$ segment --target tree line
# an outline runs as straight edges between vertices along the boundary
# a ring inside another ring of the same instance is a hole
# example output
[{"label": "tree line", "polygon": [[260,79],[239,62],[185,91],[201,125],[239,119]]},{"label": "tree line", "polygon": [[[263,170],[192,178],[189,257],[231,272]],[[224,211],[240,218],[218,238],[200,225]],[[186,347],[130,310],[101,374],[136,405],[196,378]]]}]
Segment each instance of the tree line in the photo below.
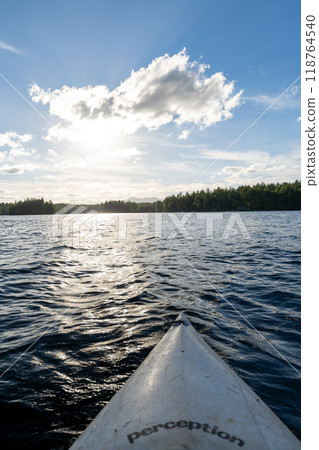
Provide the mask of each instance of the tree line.
[{"label": "tree line", "polygon": [[21,201],[17,201],[13,203],[0,203],[0,215],[23,215],[50,214],[54,214],[56,211],[52,202],[50,201],[46,201],[42,198],[38,199],[32,198],[31,199],[27,198],[26,200]]},{"label": "tree line", "polygon": [[261,183],[253,186],[245,185],[235,188],[218,188],[211,191],[209,189],[190,193],[174,195],[166,197],[162,203],[162,211],[167,211],[171,212],[180,211],[194,211],[198,212],[221,211],[248,210],[255,211],[278,210],[301,210],[301,182],[296,180],[293,184],[288,182],[267,184]]},{"label": "tree line", "polygon": [[[301,182],[297,180],[294,182],[272,183],[269,184],[259,183],[253,186],[245,185],[234,188],[223,188],[219,187],[213,190],[207,189],[194,192],[167,196],[163,201],[159,200],[151,203],[138,203],[130,201],[113,200],[94,205],[82,205],[99,212],[114,213],[164,212],[204,212],[227,211],[246,211],[289,210],[301,210]],[[31,214],[53,214],[67,204],[61,203],[54,205],[51,201],[44,201],[43,198],[39,199],[32,198],[12,203],[0,203],[0,214],[18,215]]]}]

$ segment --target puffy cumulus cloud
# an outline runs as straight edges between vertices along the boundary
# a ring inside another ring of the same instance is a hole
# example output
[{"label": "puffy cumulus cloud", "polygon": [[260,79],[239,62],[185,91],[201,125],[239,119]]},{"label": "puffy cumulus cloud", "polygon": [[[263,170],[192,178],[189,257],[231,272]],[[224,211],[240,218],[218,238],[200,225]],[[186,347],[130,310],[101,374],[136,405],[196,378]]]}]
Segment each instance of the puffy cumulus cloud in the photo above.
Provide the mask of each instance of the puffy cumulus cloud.
[{"label": "puffy cumulus cloud", "polygon": [[0,157],[0,160],[4,158],[5,156],[12,160],[17,157],[27,157],[33,155],[35,152],[35,150],[26,149],[24,144],[28,143],[32,138],[32,134],[19,134],[14,131],[8,131],[4,133],[0,133],[0,147],[5,148],[5,152],[1,152],[2,157]]},{"label": "puffy cumulus cloud", "polygon": [[179,125],[186,124],[194,124],[202,128],[207,127],[217,122],[231,118],[233,109],[240,104],[241,91],[235,93],[234,81],[228,82],[221,72],[209,76],[205,75],[209,66],[195,62],[191,62],[185,49],[173,56],[165,55],[154,59],[148,66],[132,72],[128,78],[112,91],[103,85],[78,88],[66,86],[53,91],[49,89],[45,90],[36,85],[31,86],[29,92],[33,101],[39,103],[48,104],[50,113],[70,124],[58,124],[58,132],[49,131],[49,137],[53,140],[69,130],[69,139],[74,137],[70,133],[70,126],[76,129],[87,127],[89,121],[99,121],[105,132],[111,131],[115,134],[132,134],[141,128],[152,130],[173,122]]},{"label": "puffy cumulus cloud", "polygon": [[[300,152],[296,150],[297,151],[292,151],[287,154],[273,156],[269,155],[263,162],[257,162],[244,166],[224,166],[222,169],[220,174],[227,185],[250,184],[261,182],[281,182],[284,176],[286,181],[293,181],[300,178]],[[289,160],[289,165],[287,165],[287,160]]]},{"label": "puffy cumulus cloud", "polygon": [[4,174],[13,175],[11,174],[17,175],[22,174],[26,171],[36,170],[37,166],[32,164],[22,164],[10,165],[6,164],[2,166],[0,166],[0,174]]},{"label": "puffy cumulus cloud", "polygon": [[22,142],[24,144],[32,139],[32,135],[28,134],[21,134],[21,135],[14,131],[8,131],[4,133],[0,133],[0,147],[4,147],[15,148],[21,146]]},{"label": "puffy cumulus cloud", "polygon": [[23,147],[17,147],[11,149],[8,156],[8,159],[11,160],[15,159],[17,157],[29,157],[35,154],[37,152],[33,149],[26,149]]}]

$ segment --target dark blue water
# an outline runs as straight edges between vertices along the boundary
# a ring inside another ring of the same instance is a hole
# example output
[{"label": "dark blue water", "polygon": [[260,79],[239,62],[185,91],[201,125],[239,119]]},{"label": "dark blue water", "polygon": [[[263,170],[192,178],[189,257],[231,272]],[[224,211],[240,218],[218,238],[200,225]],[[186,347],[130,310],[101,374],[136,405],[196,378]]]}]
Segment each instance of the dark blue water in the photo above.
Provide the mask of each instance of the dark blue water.
[{"label": "dark blue water", "polygon": [[[183,221],[183,213],[174,218],[164,215],[107,215],[62,217],[32,216],[0,217],[1,274],[0,301],[0,341],[1,373],[5,372],[0,380],[0,438],[4,449],[66,449],[128,378],[163,335],[179,312],[184,310],[200,334],[272,409],[295,434],[300,438],[300,379],[296,370],[300,371],[300,212],[240,212],[241,221],[225,213],[223,218],[208,213],[202,217],[191,215],[183,227],[175,224]],[[257,333],[246,320],[262,334]]]}]

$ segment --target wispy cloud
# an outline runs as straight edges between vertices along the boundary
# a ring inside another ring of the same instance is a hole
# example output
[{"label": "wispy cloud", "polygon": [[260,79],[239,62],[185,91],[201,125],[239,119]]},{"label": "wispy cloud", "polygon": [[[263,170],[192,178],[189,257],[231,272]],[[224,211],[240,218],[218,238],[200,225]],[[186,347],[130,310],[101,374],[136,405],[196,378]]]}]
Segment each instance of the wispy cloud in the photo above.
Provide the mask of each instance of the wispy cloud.
[{"label": "wispy cloud", "polygon": [[20,54],[20,52],[14,47],[13,46],[6,43],[0,40],[0,49],[6,50],[17,54]]},{"label": "wispy cloud", "polygon": [[59,177],[54,175],[49,174],[47,175],[43,175],[39,177],[36,177],[37,180],[40,179],[51,181],[54,182],[52,181],[56,181],[60,178]]},{"label": "wispy cloud", "polygon": [[[300,88],[297,86],[293,86],[273,105],[273,109],[278,109],[276,110],[287,108],[296,108],[300,107]],[[278,96],[277,95],[260,94],[252,96],[248,96],[244,98],[245,101],[254,103],[258,105],[262,105],[263,107],[267,107],[273,104]]]},{"label": "wispy cloud", "polygon": [[64,160],[60,162],[53,165],[59,169],[66,169],[81,168],[86,167],[85,162],[82,160],[78,160],[72,161],[68,160]]},{"label": "wispy cloud", "polygon": [[245,175],[261,171],[261,170],[266,168],[266,164],[253,164],[247,167],[237,166],[225,166],[222,170],[223,173],[233,175],[233,174],[238,175]]},{"label": "wispy cloud", "polygon": [[180,153],[179,156],[186,159],[206,159],[210,160],[231,161],[236,161],[255,162],[256,160],[261,161],[269,160],[270,156],[267,152],[259,151],[261,150],[245,151],[229,151],[225,153],[225,151],[221,149],[201,149],[203,150],[196,151],[192,153]]},{"label": "wispy cloud", "polygon": [[130,160],[135,164],[142,160],[141,154],[142,155],[146,153],[134,147],[131,148],[117,149],[111,153],[112,157],[126,160]]},{"label": "wispy cloud", "polygon": [[[196,152],[188,153],[180,153],[179,156],[184,159],[190,159],[197,161],[202,159],[215,160],[219,159],[219,165],[222,167],[211,176],[210,180],[216,182],[212,187],[221,186],[237,186],[241,184],[252,184],[260,182],[281,182],[284,174],[286,181],[293,181],[300,178],[300,150],[294,146],[292,149],[286,149],[281,153],[274,154],[256,149],[247,151],[230,151],[223,154],[223,150],[211,149],[202,149]],[[289,161],[289,166],[286,162]],[[223,155],[220,159],[221,154]]]}]

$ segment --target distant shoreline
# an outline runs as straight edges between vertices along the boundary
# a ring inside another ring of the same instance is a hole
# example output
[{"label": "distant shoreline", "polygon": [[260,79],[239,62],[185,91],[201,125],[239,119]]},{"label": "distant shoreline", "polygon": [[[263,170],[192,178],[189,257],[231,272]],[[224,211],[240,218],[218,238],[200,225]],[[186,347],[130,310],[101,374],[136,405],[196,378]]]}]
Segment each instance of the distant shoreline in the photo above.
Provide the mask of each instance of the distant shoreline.
[{"label": "distant shoreline", "polygon": [[[288,209],[276,210],[272,209],[270,210],[255,210],[241,211],[235,210],[229,211],[231,210],[215,211],[206,211],[203,213],[216,213],[220,212],[225,213],[243,213],[266,212],[291,212],[295,211],[297,212],[301,212],[301,209]],[[182,214],[193,213],[195,214],[199,212],[189,211],[184,211],[162,212],[126,212],[128,213],[122,212],[102,212],[100,211],[96,214],[110,214],[114,215],[123,214],[176,214],[174,213]],[[0,214],[0,217],[11,217],[32,216],[53,216],[57,213],[50,214],[42,213],[30,213],[28,214]],[[67,215],[73,214],[72,212]],[[73,213],[76,215],[78,213]],[[80,214],[85,214],[84,212]]]},{"label": "distant shoreline", "polygon": [[237,188],[218,188],[211,191],[208,189],[189,193],[167,196],[163,201],[159,200],[152,202],[143,202],[139,203],[134,201],[112,200],[97,204],[86,204],[70,205],[66,203],[54,203],[50,201],[46,201],[42,198],[38,199],[32,198],[10,203],[0,203],[0,215],[40,215],[60,213],[68,214],[97,213],[147,213],[170,212],[220,212],[271,211],[296,211],[301,210],[301,182],[297,180],[293,182],[273,183],[268,184],[244,185]]}]

